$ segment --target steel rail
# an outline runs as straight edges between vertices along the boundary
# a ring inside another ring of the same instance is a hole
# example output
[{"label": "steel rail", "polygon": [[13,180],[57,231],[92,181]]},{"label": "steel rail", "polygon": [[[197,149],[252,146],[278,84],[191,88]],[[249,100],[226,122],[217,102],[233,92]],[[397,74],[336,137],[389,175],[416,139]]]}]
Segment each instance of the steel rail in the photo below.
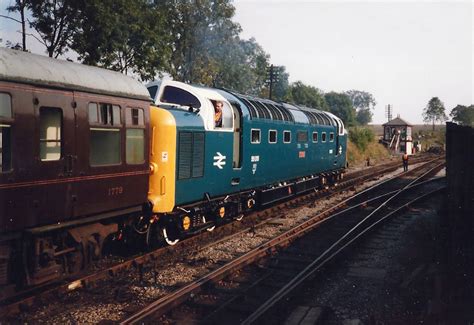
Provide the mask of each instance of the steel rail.
[{"label": "steel rail", "polygon": [[[434,167],[425,173],[418,177],[402,188],[396,191],[386,200],[374,210],[365,217],[353,227],[319,256],[282,288],[257,309],[257,310],[245,319],[241,324],[250,324],[256,321],[275,304],[285,297],[293,290],[333,258],[345,248],[351,244],[357,239],[385,219],[416,201],[420,198],[424,198],[429,195],[440,190],[441,189],[437,189],[421,196],[411,201],[392,211],[385,216],[375,222],[364,229],[347,243],[334,252],[331,251],[335,248],[373,216],[381,209],[394,199],[407,190],[415,188],[414,183],[428,175],[444,164],[441,164]],[[367,202],[362,203],[337,213],[340,214],[345,213],[350,210]],[[374,199],[381,199],[378,197]]]},{"label": "steel rail", "polygon": [[[99,281],[107,279],[117,273],[147,262],[157,260],[158,258],[177,250],[183,246],[189,251],[189,249],[198,251],[204,248],[197,243],[197,237],[195,237],[185,239],[173,247],[162,247],[137,257],[133,257],[124,261],[101,270],[71,279],[68,275],[56,281],[42,285],[19,292],[12,296],[0,300],[0,317],[19,312],[21,308],[31,305],[37,300],[56,294],[70,292],[85,287],[93,287]],[[316,192],[305,193],[292,199],[253,213],[249,215],[244,219],[253,219],[264,218],[266,214],[272,211],[277,211],[291,204],[314,198],[317,199],[328,197],[335,195],[354,184],[358,184],[373,177],[395,170],[399,168],[399,163],[389,162],[389,163],[371,168],[357,171],[347,174],[348,179],[338,184],[338,187],[332,188],[333,193],[327,190],[323,190]],[[266,224],[268,218],[262,222],[254,223],[240,231],[229,236],[225,236],[217,241],[217,243],[233,237],[252,228],[258,227]],[[426,160],[427,157],[419,157],[412,163],[428,163],[439,158],[430,159]],[[216,237],[216,232],[212,233],[205,232],[201,235],[212,238]],[[221,227],[231,226],[232,222]],[[207,247],[213,243],[206,245]]]},{"label": "steel rail", "polygon": [[[200,291],[202,286],[208,283],[219,280],[226,276],[229,272],[243,267],[252,263],[257,259],[266,255],[273,249],[298,237],[312,229],[328,219],[323,217],[333,212],[358,196],[368,191],[388,182],[401,176],[408,175],[421,169],[427,165],[440,159],[440,157],[429,161],[423,165],[416,168],[407,173],[399,173],[389,180],[384,181],[362,191],[351,197],[344,200],[330,208],[322,212],[317,214],[306,221],[285,232],[231,261],[220,268],[213,271],[202,278],[195,281],[171,293],[156,300],[142,309],[121,321],[121,324],[135,324],[143,321],[154,314],[163,314],[169,310],[185,301],[194,294]],[[433,167],[430,171],[417,178],[418,179],[423,177],[434,169]],[[438,168],[445,163],[437,164],[435,168]],[[339,212],[330,216],[331,217],[342,214]],[[366,202],[358,204],[360,205]]]}]

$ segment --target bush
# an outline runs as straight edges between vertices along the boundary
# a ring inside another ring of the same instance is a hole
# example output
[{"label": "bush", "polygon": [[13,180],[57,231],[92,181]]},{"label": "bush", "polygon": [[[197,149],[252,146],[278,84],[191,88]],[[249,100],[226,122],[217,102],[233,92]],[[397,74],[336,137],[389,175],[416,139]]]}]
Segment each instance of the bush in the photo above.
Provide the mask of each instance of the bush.
[{"label": "bush", "polygon": [[373,142],[375,140],[375,136],[372,130],[368,128],[362,128],[354,127],[349,130],[349,137],[350,141],[354,143],[360,151],[365,152],[369,143]]}]

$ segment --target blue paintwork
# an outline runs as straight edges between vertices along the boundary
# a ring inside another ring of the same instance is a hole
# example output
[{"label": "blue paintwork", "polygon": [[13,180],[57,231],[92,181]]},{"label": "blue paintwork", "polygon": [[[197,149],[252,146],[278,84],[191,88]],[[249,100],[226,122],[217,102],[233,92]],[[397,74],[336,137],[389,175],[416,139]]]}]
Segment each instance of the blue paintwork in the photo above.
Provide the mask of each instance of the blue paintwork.
[{"label": "blue paintwork", "polygon": [[[182,180],[176,180],[176,205],[183,205],[204,199],[205,193],[209,194],[211,198],[287,180],[333,170],[344,168],[345,164],[347,135],[338,136],[336,127],[324,125],[311,125],[303,123],[257,119],[250,119],[248,110],[244,104],[231,94],[220,90],[219,92],[231,102],[239,104],[242,111],[242,163],[241,168],[237,169],[232,168],[233,142],[233,132],[207,131],[205,137],[205,157],[204,176],[200,178],[193,178]],[[176,120],[178,132],[183,131],[204,131],[204,126],[200,117],[193,113],[189,113],[182,110],[170,109]],[[261,130],[261,144],[250,144],[251,131],[252,128]],[[213,164],[217,152],[226,157],[225,164],[221,170]],[[302,143],[297,143],[297,131],[308,131],[308,142]],[[277,130],[277,144],[268,144],[268,133],[270,129]],[[283,143],[283,130],[291,130],[291,143]],[[312,131],[318,131],[318,143],[312,143]],[[321,132],[327,132],[327,139],[325,143],[321,142]],[[334,142],[329,141],[329,132],[335,132]],[[232,179],[240,179],[239,185],[232,185]],[[342,153],[338,154],[337,142],[342,147]],[[252,161],[252,157],[259,157],[258,162]],[[304,152],[304,157],[299,156]]]}]

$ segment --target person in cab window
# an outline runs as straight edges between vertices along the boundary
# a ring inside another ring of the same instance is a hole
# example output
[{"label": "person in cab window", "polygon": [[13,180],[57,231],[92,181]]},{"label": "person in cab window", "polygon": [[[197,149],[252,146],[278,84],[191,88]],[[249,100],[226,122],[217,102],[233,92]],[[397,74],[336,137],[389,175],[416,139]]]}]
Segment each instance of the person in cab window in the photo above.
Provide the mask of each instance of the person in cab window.
[{"label": "person in cab window", "polygon": [[223,103],[220,101],[216,101],[214,102],[215,114],[214,118],[215,126],[216,127],[222,127],[222,113]]}]

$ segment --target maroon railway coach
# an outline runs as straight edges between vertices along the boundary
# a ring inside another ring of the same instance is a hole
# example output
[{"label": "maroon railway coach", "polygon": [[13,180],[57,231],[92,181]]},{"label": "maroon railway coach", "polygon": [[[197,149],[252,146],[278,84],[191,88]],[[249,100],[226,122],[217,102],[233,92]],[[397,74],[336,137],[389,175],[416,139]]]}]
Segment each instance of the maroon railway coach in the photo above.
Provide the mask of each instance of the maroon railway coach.
[{"label": "maroon railway coach", "polygon": [[[141,215],[147,196],[149,177],[149,113],[150,97],[145,87],[136,80],[116,72],[7,49],[0,49],[0,291],[7,292],[16,279],[25,279],[27,285],[38,284],[83,267],[88,260],[100,254],[105,238],[118,232],[120,223],[126,222],[124,216],[132,218]],[[21,265],[21,271],[15,266]]]}]

